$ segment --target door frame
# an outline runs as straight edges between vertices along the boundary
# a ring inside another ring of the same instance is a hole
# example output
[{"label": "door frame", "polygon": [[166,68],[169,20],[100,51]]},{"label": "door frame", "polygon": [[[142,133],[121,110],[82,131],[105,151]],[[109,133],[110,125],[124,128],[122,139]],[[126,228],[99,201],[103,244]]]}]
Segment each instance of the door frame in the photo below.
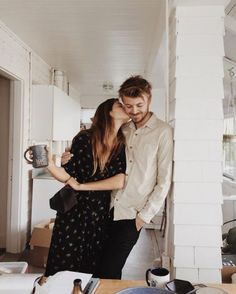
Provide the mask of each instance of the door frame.
[{"label": "door frame", "polygon": [[23,151],[23,135],[24,113],[24,84],[23,80],[5,70],[0,67],[0,74],[10,79],[10,104],[9,127],[9,146],[8,169],[8,184],[7,207],[6,249],[7,252],[14,253],[19,253],[22,249],[22,225],[21,221],[22,207],[22,196],[23,166],[23,161],[22,157]]}]

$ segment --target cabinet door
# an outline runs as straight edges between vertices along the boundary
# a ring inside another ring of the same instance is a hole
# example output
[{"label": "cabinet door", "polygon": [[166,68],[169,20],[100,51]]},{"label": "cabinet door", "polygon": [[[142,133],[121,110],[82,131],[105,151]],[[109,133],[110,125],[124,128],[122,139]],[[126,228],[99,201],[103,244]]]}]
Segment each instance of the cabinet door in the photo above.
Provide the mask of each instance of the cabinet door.
[{"label": "cabinet door", "polygon": [[80,104],[72,98],[67,95],[58,88],[54,87],[54,92],[53,115],[53,140],[57,141],[64,140],[72,140],[74,136],[78,133],[79,129],[80,119]]},{"label": "cabinet door", "polygon": [[31,140],[40,141],[45,141],[52,140],[52,136],[53,108],[53,90],[52,86],[33,85],[32,89],[32,93],[31,120]]},{"label": "cabinet door", "polygon": [[74,136],[78,133],[80,126],[80,103],[67,95],[67,94],[60,89],[52,85],[34,85],[32,93],[31,124],[31,140],[40,141],[52,141],[50,140],[59,141],[68,141],[72,140]]},{"label": "cabinet door", "polygon": [[53,179],[34,179],[33,182],[32,206],[31,219],[31,231],[35,225],[41,222],[51,218],[55,218],[56,214],[56,211],[52,210],[49,205],[49,199],[60,189],[65,185]]}]

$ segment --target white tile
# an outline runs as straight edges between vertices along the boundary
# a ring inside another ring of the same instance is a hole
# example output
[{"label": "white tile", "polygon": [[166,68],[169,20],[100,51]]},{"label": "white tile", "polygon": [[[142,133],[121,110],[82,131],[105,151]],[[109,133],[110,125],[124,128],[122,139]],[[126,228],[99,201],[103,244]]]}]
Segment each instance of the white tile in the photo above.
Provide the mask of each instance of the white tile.
[{"label": "white tile", "polygon": [[182,268],[178,267],[177,269],[176,267],[175,274],[176,272],[176,277],[174,278],[180,279],[187,280],[191,282],[192,283],[194,283],[198,282],[198,269],[192,268]]},{"label": "white tile", "polygon": [[170,99],[191,99],[189,100],[195,99],[198,101],[202,100],[205,101],[205,99],[222,100],[224,97],[224,90],[222,77],[218,78],[213,76],[211,77],[179,77],[174,80],[170,86]]},{"label": "white tile", "polygon": [[[220,99],[209,99],[201,100],[195,99],[183,98],[183,99],[176,100],[178,99],[173,100],[170,104],[170,113],[169,115],[170,119],[195,119],[203,119],[207,120],[216,119],[223,119],[223,113],[222,100]],[[209,109],[211,109],[210,113]]]},{"label": "white tile", "polygon": [[205,35],[184,35],[178,34],[176,37],[176,54],[177,56],[182,55],[197,56],[206,55],[216,55],[223,56],[224,54],[224,47],[223,36]]},{"label": "white tile", "polygon": [[219,17],[198,17],[194,16],[190,17],[186,16],[187,17],[179,17],[177,20],[176,30],[173,26],[173,31],[178,33],[179,35],[183,34],[188,35],[188,34],[205,35],[223,35],[225,31],[224,30],[224,23],[223,18]]},{"label": "white tile", "polygon": [[220,247],[195,247],[195,266],[200,268],[209,269],[207,268],[212,269],[221,268],[222,266],[222,262],[221,251]]},{"label": "white tile", "polygon": [[221,270],[219,269],[199,269],[199,283],[221,283],[222,279],[221,278]]},{"label": "white tile", "polygon": [[174,258],[174,267],[194,267],[194,247],[177,246],[175,247]]},{"label": "white tile", "polygon": [[175,122],[174,139],[177,140],[195,140],[193,141],[200,140],[222,140],[223,130],[223,119],[213,120],[186,120],[176,119]]},{"label": "white tile", "polygon": [[222,204],[223,202],[222,191],[222,185],[219,181],[219,183],[181,183],[177,182],[173,184],[173,197],[175,203],[218,203]]},{"label": "white tile", "polygon": [[[185,17],[193,17],[197,16],[212,17],[218,17],[220,18],[225,16],[224,7],[221,0],[221,6],[218,1],[215,1],[215,5],[205,5],[206,1],[204,0],[198,0],[197,4],[200,6],[195,5],[191,5],[191,3],[188,7],[188,0],[187,0],[185,5],[180,6],[176,7],[176,13],[175,13],[178,18]],[[213,4],[212,0],[211,3]]]},{"label": "white tile", "polygon": [[174,155],[174,161],[186,160],[186,161],[190,160],[191,161],[221,161],[222,159],[222,142],[221,140],[207,141],[184,141],[178,140],[175,142]]},{"label": "white tile", "polygon": [[187,225],[217,225],[221,226],[222,224],[222,212],[221,205],[219,204],[195,204],[197,203],[189,204],[180,204],[176,203],[174,206],[174,224]]},{"label": "white tile", "polygon": [[[221,230],[221,226],[216,226],[196,225],[175,225],[174,238],[174,245],[177,246],[203,246],[210,247],[219,246],[219,248],[222,244]],[[199,217],[201,216],[201,212],[199,212]]]},{"label": "white tile", "polygon": [[194,161],[195,162],[189,161],[175,161],[174,163],[173,176],[173,181],[176,182],[210,182],[221,182],[222,180],[222,169],[221,162],[203,162],[205,161],[200,162]]},{"label": "white tile", "polygon": [[176,60],[175,74],[174,72],[175,77],[185,77],[183,76],[192,77],[209,77],[222,78],[224,77],[223,62],[223,56],[178,56]]}]

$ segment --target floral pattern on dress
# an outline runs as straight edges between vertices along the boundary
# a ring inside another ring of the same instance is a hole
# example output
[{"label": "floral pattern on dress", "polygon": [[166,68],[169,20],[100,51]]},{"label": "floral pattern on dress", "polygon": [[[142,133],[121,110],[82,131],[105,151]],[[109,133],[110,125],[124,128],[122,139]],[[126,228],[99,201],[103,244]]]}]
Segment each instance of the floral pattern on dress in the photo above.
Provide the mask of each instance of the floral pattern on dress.
[{"label": "floral pattern on dress", "polygon": [[[67,270],[89,273],[94,273],[98,267],[103,248],[107,238],[110,202],[111,191],[79,191],[78,204],[65,214],[57,213],[51,241],[45,275],[47,276],[52,275],[58,271]],[[76,136],[73,141],[71,151],[74,156],[64,167],[67,172],[81,183],[90,182],[105,179],[120,173],[125,173],[126,166],[125,153],[125,148],[123,147],[119,154],[110,160],[103,172],[98,169],[93,176],[93,159],[90,133],[87,131],[83,131]]]}]

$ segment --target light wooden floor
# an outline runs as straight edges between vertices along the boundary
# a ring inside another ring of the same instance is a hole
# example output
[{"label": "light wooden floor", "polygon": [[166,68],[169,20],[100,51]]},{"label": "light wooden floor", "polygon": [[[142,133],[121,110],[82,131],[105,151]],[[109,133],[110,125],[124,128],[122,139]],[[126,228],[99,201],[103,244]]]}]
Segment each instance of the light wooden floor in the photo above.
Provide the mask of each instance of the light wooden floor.
[{"label": "light wooden floor", "polygon": [[[147,269],[158,265],[158,261],[163,251],[164,238],[161,237],[161,233],[157,230],[149,229],[142,229],[139,239],[130,254],[123,269],[122,275],[122,279],[141,280],[145,279],[145,273]],[[17,261],[22,259],[20,254],[12,254],[6,253],[0,260],[1,261]],[[45,269],[34,267],[29,264],[28,271],[30,273],[43,273]]]}]

